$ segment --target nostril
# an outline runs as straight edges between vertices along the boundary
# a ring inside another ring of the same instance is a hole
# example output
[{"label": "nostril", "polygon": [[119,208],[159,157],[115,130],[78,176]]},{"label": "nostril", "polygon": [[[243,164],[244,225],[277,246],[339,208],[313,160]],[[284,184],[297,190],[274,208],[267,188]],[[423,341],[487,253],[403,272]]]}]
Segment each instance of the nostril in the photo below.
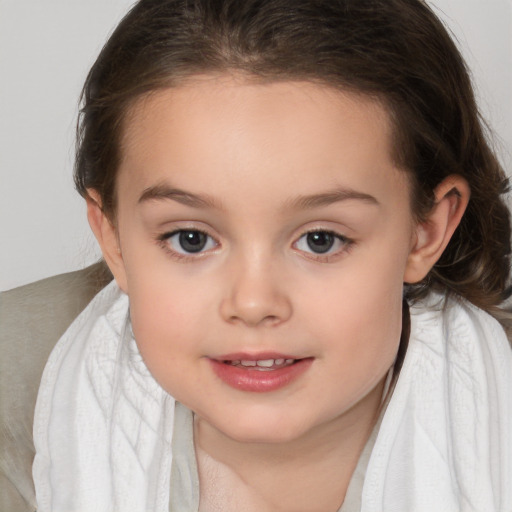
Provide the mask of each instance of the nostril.
[{"label": "nostril", "polygon": [[237,315],[231,315],[228,321],[233,324],[237,323],[241,323],[250,326],[273,326],[281,323],[283,320],[282,318],[276,315],[268,315],[258,314],[254,312],[248,313],[247,312]]}]

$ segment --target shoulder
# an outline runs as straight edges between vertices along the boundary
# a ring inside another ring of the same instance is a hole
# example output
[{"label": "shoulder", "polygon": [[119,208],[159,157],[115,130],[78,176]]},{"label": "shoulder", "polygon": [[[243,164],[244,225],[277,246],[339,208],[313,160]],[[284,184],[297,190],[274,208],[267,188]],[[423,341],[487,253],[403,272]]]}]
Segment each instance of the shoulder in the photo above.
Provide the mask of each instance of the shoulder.
[{"label": "shoulder", "polygon": [[32,437],[33,414],[39,385],[44,366],[53,347],[75,318],[86,306],[99,290],[112,279],[102,262],[82,270],[52,277],[11,290],[0,293],[0,400],[0,464],[0,509],[14,511],[33,510],[34,494],[31,478],[31,469],[34,452]]},{"label": "shoulder", "polygon": [[[15,324],[21,314],[34,313],[41,315],[52,315],[51,320],[59,323],[53,327],[58,330],[62,326],[66,327],[70,324],[74,317],[68,322],[68,314],[77,315],[94,296],[97,292],[113,279],[104,262],[99,262],[84,269],[54,276],[0,293],[0,311],[2,326]],[[26,319],[32,325],[40,321],[42,317],[36,318],[31,317]],[[11,314],[18,318],[10,318]]]},{"label": "shoulder", "polygon": [[[23,380],[25,387],[36,393],[44,365],[54,345],[76,317],[100,290],[111,280],[102,262],[85,269],[55,276],[4,292],[0,293],[0,326],[1,374],[2,382]],[[12,371],[14,361],[17,368],[16,372]]]}]

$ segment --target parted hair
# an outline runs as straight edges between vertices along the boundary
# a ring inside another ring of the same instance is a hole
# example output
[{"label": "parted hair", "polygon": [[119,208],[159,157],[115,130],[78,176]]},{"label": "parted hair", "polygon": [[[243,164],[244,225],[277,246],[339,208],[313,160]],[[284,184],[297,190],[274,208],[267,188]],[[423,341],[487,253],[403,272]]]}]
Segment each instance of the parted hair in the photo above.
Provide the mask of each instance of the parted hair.
[{"label": "parted hair", "polygon": [[88,188],[95,189],[100,195],[104,212],[115,222],[116,198],[116,173],[121,158],[124,123],[132,105],[144,95],[163,88],[177,86],[193,75],[209,73],[241,73],[260,81],[306,80],[371,97],[382,104],[388,112],[393,126],[393,160],[410,177],[413,213],[418,220],[424,220],[434,203],[434,188],[449,174],[460,174],[471,187],[471,199],[461,222],[441,258],[422,282],[405,286],[409,301],[421,297],[433,288],[455,293],[491,312],[506,298],[510,265],[510,217],[504,198],[507,188],[507,179],[489,143],[487,129],[479,114],[468,70],[448,31],[426,3],[420,0],[141,0],[131,9],[112,34],[89,73],[83,88],[78,126],[75,180],[78,191],[86,198]]}]

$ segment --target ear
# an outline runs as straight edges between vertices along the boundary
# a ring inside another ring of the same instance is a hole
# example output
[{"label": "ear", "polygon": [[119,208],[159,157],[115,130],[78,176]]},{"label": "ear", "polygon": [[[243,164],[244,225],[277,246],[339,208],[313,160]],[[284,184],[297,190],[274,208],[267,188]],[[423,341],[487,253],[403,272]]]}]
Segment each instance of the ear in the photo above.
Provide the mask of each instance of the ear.
[{"label": "ear", "polygon": [[87,205],[87,215],[90,226],[100,246],[103,256],[119,287],[126,293],[128,293],[126,274],[116,227],[104,213],[99,193],[93,189],[88,189],[86,201]]},{"label": "ear", "polygon": [[458,175],[450,175],[441,182],[435,189],[435,203],[426,220],[417,224],[404,275],[404,283],[416,283],[423,279],[438,260],[448,244],[464,213],[470,198],[470,189],[466,180]]}]

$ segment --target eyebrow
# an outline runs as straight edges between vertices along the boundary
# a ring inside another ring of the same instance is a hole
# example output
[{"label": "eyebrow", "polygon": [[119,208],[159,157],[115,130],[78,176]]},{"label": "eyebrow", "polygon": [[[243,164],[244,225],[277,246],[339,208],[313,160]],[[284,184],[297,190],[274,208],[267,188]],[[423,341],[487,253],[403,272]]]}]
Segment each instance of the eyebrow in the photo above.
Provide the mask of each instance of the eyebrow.
[{"label": "eyebrow", "polygon": [[198,208],[221,208],[220,204],[213,198],[207,195],[201,195],[188,192],[162,184],[146,188],[141,195],[138,201],[139,204],[154,200],[172,200],[187,206]]},{"label": "eyebrow", "polygon": [[380,205],[379,201],[374,196],[348,188],[337,188],[337,189],[323,193],[300,196],[291,200],[288,204],[290,207],[298,209],[310,209],[327,206],[338,202],[350,200],[358,200],[373,205]]}]

